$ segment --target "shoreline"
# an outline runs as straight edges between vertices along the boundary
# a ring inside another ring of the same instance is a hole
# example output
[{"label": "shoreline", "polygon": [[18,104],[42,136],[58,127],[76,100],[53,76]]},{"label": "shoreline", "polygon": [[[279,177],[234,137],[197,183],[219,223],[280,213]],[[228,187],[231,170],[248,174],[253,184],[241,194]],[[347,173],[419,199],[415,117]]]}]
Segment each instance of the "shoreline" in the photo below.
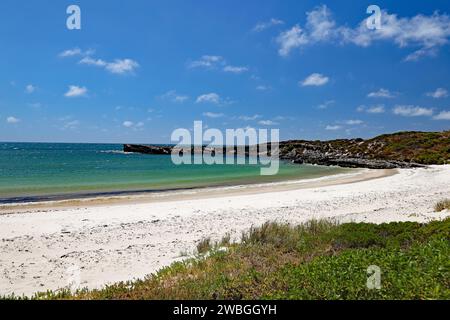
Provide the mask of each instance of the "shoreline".
[{"label": "shoreline", "polygon": [[162,190],[125,191],[87,194],[71,195],[66,198],[36,201],[24,202],[0,203],[0,215],[11,214],[39,210],[66,209],[89,206],[116,205],[126,204],[149,203],[169,201],[204,199],[225,196],[233,196],[247,194],[255,194],[318,187],[352,183],[385,177],[397,174],[399,169],[384,169],[374,170],[357,168],[345,173],[341,173],[324,176],[316,178],[292,179],[270,182],[265,182],[242,184],[235,184],[215,186],[186,188],[181,188]]},{"label": "shoreline", "polygon": [[370,170],[361,170],[357,180],[354,176],[326,181],[285,183],[255,188],[261,191],[236,188],[217,194],[211,190],[202,194],[188,192],[175,198],[167,196],[149,201],[131,200],[83,205],[42,208],[30,208],[0,215],[0,295],[30,295],[34,293],[66,287],[71,279],[67,271],[76,267],[80,272],[80,287],[99,288],[111,283],[142,278],[172,263],[192,256],[199,241],[208,237],[214,242],[229,233],[232,240],[238,239],[242,232],[269,221],[285,222],[297,224],[313,219],[325,219],[339,222],[360,221],[378,223],[394,221],[411,221],[426,222],[436,219],[442,219],[450,215],[449,210],[439,213],[434,212],[434,203],[450,196],[450,165],[415,169],[399,169],[396,173]]}]

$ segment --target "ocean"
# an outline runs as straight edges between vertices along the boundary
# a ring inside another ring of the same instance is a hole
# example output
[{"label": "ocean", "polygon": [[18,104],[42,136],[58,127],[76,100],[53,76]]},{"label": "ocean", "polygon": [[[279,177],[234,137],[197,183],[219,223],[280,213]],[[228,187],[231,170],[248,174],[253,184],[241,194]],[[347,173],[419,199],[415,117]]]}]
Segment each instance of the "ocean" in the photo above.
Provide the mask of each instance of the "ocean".
[{"label": "ocean", "polygon": [[293,164],[281,162],[278,174],[273,176],[260,176],[260,165],[216,165],[174,165],[170,156],[158,155],[127,154],[123,152],[121,144],[80,144],[58,143],[0,143],[0,203],[30,202],[34,201],[106,195],[196,188],[205,187],[256,183],[315,178],[346,172],[349,170],[343,168]]}]

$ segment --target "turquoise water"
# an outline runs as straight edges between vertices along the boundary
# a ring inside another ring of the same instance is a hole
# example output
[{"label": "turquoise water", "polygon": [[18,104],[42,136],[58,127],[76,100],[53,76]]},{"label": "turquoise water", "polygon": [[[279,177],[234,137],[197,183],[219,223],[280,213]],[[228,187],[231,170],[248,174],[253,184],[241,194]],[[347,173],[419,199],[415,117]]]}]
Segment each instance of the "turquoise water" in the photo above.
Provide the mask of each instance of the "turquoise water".
[{"label": "turquoise water", "polygon": [[62,144],[40,143],[0,143],[0,202],[6,203],[11,202],[45,199],[50,196],[90,195],[95,194],[162,190],[263,182],[320,177],[327,175],[341,173],[347,170],[338,168],[281,163],[279,173],[274,176],[260,176],[260,165],[183,165],[177,166],[172,163],[170,156],[127,154],[122,153],[122,145],[104,144]]}]

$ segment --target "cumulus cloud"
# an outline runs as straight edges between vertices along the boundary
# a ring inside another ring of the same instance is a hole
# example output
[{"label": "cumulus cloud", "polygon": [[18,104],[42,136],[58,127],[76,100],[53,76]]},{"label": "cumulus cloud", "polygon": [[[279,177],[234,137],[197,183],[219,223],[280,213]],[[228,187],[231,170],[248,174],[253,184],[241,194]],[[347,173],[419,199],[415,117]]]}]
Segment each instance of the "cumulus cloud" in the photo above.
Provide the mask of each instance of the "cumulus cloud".
[{"label": "cumulus cloud", "polygon": [[272,126],[277,125],[280,123],[270,120],[262,120],[257,123],[264,126]]},{"label": "cumulus cloud", "polygon": [[450,120],[450,111],[443,111],[441,112],[432,118],[435,120]]},{"label": "cumulus cloud", "polygon": [[110,71],[111,73],[118,74],[123,74],[130,73],[134,72],[135,69],[139,67],[139,64],[135,61],[131,59],[117,59],[113,62],[111,62],[106,65],[106,70]]},{"label": "cumulus cloud", "polygon": [[137,62],[131,59],[117,59],[112,62],[108,62],[101,59],[95,59],[91,57],[86,57],[79,61],[79,64],[89,65],[92,66],[101,67],[110,72],[114,74],[123,74],[132,73],[140,66]]},{"label": "cumulus cloud", "polygon": [[324,85],[329,82],[329,78],[319,73],[314,73],[312,74],[302,81],[300,83],[301,86],[320,86]]},{"label": "cumulus cloud", "polygon": [[91,57],[84,57],[83,59],[79,61],[79,64],[92,65],[92,66],[105,67],[107,64],[107,62],[101,59],[95,59]]},{"label": "cumulus cloud", "polygon": [[253,29],[253,32],[261,32],[267,29],[277,25],[281,25],[284,24],[284,21],[278,19],[272,18],[269,21],[263,22],[258,23]]},{"label": "cumulus cloud", "polygon": [[371,114],[378,114],[383,113],[385,112],[385,108],[384,105],[379,105],[371,106],[367,107],[367,106],[362,105],[357,108],[358,113],[359,112],[365,112]]},{"label": "cumulus cloud", "polygon": [[144,127],[144,123],[142,122],[138,122],[136,123],[132,121],[127,120],[122,123],[122,124],[125,128],[136,129],[134,130],[141,129]]},{"label": "cumulus cloud", "polygon": [[224,114],[222,113],[206,112],[202,114],[205,116],[211,118],[219,118],[224,116]]},{"label": "cumulus cloud", "polygon": [[322,5],[307,13],[307,21],[304,28],[297,24],[290,29],[281,33],[276,40],[279,45],[279,54],[286,57],[293,49],[322,42],[342,44],[348,43],[363,47],[367,47],[378,41],[390,41],[400,48],[413,47],[415,50],[404,58],[405,61],[416,61],[423,57],[436,55],[440,47],[448,44],[450,36],[450,16],[436,12],[431,15],[425,15],[421,14],[411,17],[400,17],[396,14],[391,14],[386,11],[382,11],[381,20],[382,28],[374,30],[367,29],[367,18],[362,21],[354,28],[337,25],[333,17],[331,12],[326,5]]},{"label": "cumulus cloud", "polygon": [[262,117],[261,115],[257,114],[250,116],[243,115],[239,116],[240,121],[241,120],[248,121],[253,121],[258,119]]},{"label": "cumulus cloud", "polygon": [[317,106],[317,108],[322,110],[326,109],[335,103],[335,101],[333,100],[329,100]]},{"label": "cumulus cloud", "polygon": [[219,104],[221,100],[221,99],[219,95],[215,93],[207,93],[209,94],[204,94],[197,97],[196,102],[197,103],[208,103]]},{"label": "cumulus cloud", "polygon": [[388,90],[382,88],[377,91],[373,92],[370,92],[368,95],[369,98],[393,98],[396,96]]},{"label": "cumulus cloud", "polygon": [[308,43],[309,41],[306,35],[303,30],[299,25],[295,25],[290,29],[281,33],[277,38],[276,41],[280,47],[278,51],[279,54],[284,57],[288,56],[292,50]]},{"label": "cumulus cloud", "polygon": [[261,91],[267,91],[271,89],[271,87],[270,86],[262,85],[258,85],[256,88],[256,90]]},{"label": "cumulus cloud", "polygon": [[66,121],[63,125],[62,129],[65,130],[72,130],[78,128],[78,127],[80,123],[78,120],[73,120],[69,121]]},{"label": "cumulus cloud", "polygon": [[333,131],[342,129],[342,126],[338,125],[327,125],[325,128],[326,130]]},{"label": "cumulus cloud", "polygon": [[6,122],[9,124],[16,124],[20,122],[20,119],[17,118],[13,116],[9,116],[8,118],[7,116]]},{"label": "cumulus cloud", "polygon": [[31,84],[27,85],[25,88],[25,92],[29,94],[34,93],[36,91],[36,87]]},{"label": "cumulus cloud", "polygon": [[81,97],[86,96],[86,95],[88,91],[86,87],[82,87],[74,85],[70,85],[72,86],[69,86],[69,90],[65,93],[65,97],[73,98],[76,97]]},{"label": "cumulus cloud", "polygon": [[324,4],[311,11],[307,13],[307,20],[306,27],[308,31],[308,38],[312,41],[325,41],[330,39],[334,36],[334,32],[336,25],[335,21],[332,18],[332,14],[330,10]]},{"label": "cumulus cloud", "polygon": [[225,62],[224,61],[223,57],[216,55],[204,55],[198,60],[196,60],[189,63],[189,68],[213,68],[217,66],[218,64],[222,64]]},{"label": "cumulus cloud", "polygon": [[92,49],[89,49],[84,51],[79,48],[72,48],[74,49],[69,49],[64,51],[59,54],[59,57],[63,58],[77,56],[88,56],[93,54],[96,52]]},{"label": "cumulus cloud", "polygon": [[436,12],[428,16],[419,14],[410,18],[406,17],[400,17],[396,14],[390,14],[386,11],[383,11],[381,17],[382,29],[370,30],[366,27],[366,19],[355,29],[342,28],[341,33],[343,36],[343,41],[353,43],[359,46],[367,47],[376,41],[391,41],[400,48],[411,47],[416,47],[417,49],[405,57],[404,61],[415,61],[423,57],[436,55],[438,48],[448,43],[448,39],[450,36],[450,20],[448,15],[442,14]]},{"label": "cumulus cloud", "polygon": [[170,90],[160,97],[164,98],[162,99],[167,99],[173,102],[178,103],[182,103],[189,99],[190,98],[186,95],[183,95],[179,94],[174,90]]},{"label": "cumulus cloud", "polygon": [[440,98],[444,98],[448,96],[448,91],[446,89],[442,88],[437,88],[436,90],[432,92],[428,92],[426,95],[433,98],[438,99]]},{"label": "cumulus cloud", "polygon": [[360,120],[348,120],[344,121],[345,124],[350,125],[359,125],[364,123],[364,121]]},{"label": "cumulus cloud", "polygon": [[409,117],[426,116],[430,116],[433,114],[433,110],[431,109],[416,106],[408,105],[398,105],[393,108],[393,113],[397,115]]},{"label": "cumulus cloud", "polygon": [[247,67],[243,67],[227,65],[223,69],[223,71],[230,73],[240,74],[241,73],[249,71]]}]

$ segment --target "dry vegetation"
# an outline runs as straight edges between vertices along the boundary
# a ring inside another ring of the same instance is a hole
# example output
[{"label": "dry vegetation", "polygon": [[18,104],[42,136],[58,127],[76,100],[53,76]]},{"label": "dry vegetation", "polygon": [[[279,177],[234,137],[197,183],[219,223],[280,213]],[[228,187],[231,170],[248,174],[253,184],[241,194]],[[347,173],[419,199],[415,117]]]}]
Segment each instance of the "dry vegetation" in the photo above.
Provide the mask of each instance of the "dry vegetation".
[{"label": "dry vegetation", "polygon": [[435,210],[436,212],[440,212],[446,210],[450,210],[450,199],[446,199],[439,202],[435,205]]},{"label": "dry vegetation", "polygon": [[285,154],[295,149],[301,154],[304,149],[309,146],[316,148],[323,153],[337,154],[349,157],[377,160],[385,160],[400,161],[424,164],[443,164],[450,163],[450,131],[442,132],[402,132],[382,135],[368,140],[358,139],[343,139],[327,141],[300,141],[302,140],[282,142],[280,145],[281,154]]}]

